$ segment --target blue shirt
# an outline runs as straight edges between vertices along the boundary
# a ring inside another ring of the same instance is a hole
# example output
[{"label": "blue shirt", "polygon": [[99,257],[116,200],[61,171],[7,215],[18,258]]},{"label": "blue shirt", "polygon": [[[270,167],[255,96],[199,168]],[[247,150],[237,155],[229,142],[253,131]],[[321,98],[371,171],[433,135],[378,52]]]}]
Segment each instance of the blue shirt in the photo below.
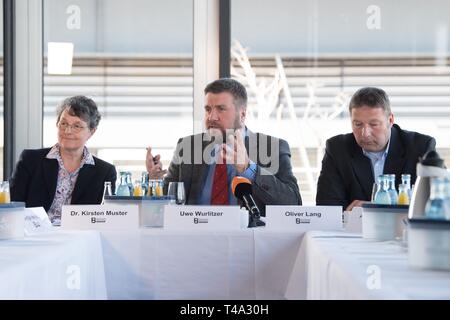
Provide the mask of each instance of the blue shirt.
[{"label": "blue shirt", "polygon": [[370,159],[372,167],[372,171],[374,176],[374,181],[376,182],[379,175],[382,175],[383,173],[385,161],[387,157],[390,143],[389,139],[386,149],[382,151],[377,152],[373,152],[365,151],[364,149],[362,150],[364,155]]},{"label": "blue shirt", "polygon": [[[237,205],[237,201],[236,197],[232,194],[231,183],[232,179],[236,176],[240,176],[244,177],[248,179],[253,183],[255,179],[257,170],[257,164],[250,160],[249,166],[245,171],[240,174],[238,174],[234,166],[235,165],[227,164],[228,193],[229,201],[229,205]],[[211,201],[211,193],[214,175],[215,169],[215,163],[208,166],[206,175],[205,184],[203,185],[198,204],[210,205]],[[218,150],[219,146],[214,149]],[[219,153],[215,152],[216,155]],[[215,159],[217,160],[217,155]]]}]

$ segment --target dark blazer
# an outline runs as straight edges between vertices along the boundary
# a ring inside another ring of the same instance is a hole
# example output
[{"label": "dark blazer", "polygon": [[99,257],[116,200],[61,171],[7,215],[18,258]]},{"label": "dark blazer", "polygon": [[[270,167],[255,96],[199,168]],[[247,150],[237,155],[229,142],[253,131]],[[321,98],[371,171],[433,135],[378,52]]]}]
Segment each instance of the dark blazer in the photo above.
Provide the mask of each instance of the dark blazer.
[{"label": "dark blazer", "polygon": [[[247,129],[247,136],[245,140],[245,144],[249,158],[258,165],[255,181],[252,185],[252,194],[262,214],[265,215],[265,205],[301,205],[302,201],[296,179],[292,172],[290,148],[286,141],[259,133],[253,133]],[[214,162],[210,159],[204,159],[203,154],[206,148],[212,146],[210,141],[204,133],[186,137],[179,140],[165,179],[166,184],[171,181],[183,181],[185,186],[187,204],[198,204],[207,175],[208,163]],[[267,157],[273,154],[276,158]]]},{"label": "dark blazer", "polygon": [[[11,201],[21,201],[26,203],[26,207],[37,207],[42,206],[47,212],[53,201],[56,192],[58,171],[59,167],[56,159],[49,159],[45,158],[51,148],[49,148],[34,150],[24,150],[20,156],[10,180]],[[116,171],[114,166],[98,158],[94,157],[95,165],[91,165],[85,164],[80,170],[72,195],[71,204],[100,204],[102,200],[105,181],[111,181],[113,190],[114,190],[116,179]]]},{"label": "dark blazer", "polygon": [[[318,182],[316,201],[317,205],[339,205],[343,206],[343,210],[354,200],[361,200],[370,201],[374,179],[372,167],[370,160],[363,154],[362,149],[357,143],[352,133],[348,134],[338,135],[327,140],[325,154],[322,163],[322,167]],[[435,139],[429,136],[414,132],[402,130],[398,125],[394,124],[391,130],[391,135],[388,153],[384,165],[383,174],[396,174],[396,185],[401,184],[401,174],[411,174],[411,183],[414,184],[416,177],[416,167],[419,157],[423,156],[427,151],[435,149]]]}]

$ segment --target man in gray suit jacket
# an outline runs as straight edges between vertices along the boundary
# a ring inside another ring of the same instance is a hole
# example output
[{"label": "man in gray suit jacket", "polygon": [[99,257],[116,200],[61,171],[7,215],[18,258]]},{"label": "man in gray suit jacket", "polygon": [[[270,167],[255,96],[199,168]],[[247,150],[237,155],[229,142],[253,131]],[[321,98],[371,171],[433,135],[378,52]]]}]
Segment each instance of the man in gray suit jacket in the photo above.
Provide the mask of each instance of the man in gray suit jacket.
[{"label": "man in gray suit jacket", "polygon": [[429,151],[435,149],[435,139],[429,136],[414,132],[404,130],[394,123],[394,116],[391,111],[390,104],[387,94],[383,90],[376,88],[369,87],[358,90],[353,96],[349,105],[353,133],[333,137],[327,140],[325,153],[322,163],[322,167],[318,182],[316,201],[317,205],[340,205],[349,212],[354,206],[361,206],[363,202],[370,201],[372,190],[372,186],[377,176],[381,174],[396,174],[396,185],[400,184],[401,174],[410,174],[412,185],[416,179],[416,166],[419,158]]},{"label": "man in gray suit jacket", "polygon": [[[252,184],[252,194],[262,214],[265,215],[265,205],[301,205],[301,198],[296,179],[292,172],[290,148],[287,142],[281,139],[248,130],[245,125],[247,98],[246,88],[235,80],[226,78],[214,81],[205,88],[205,122],[206,132],[182,138],[178,142],[175,152],[164,179],[166,183],[173,181],[183,181],[185,186],[187,204],[238,204],[231,190],[231,181],[236,176],[241,176],[250,180]],[[154,157],[148,147],[146,162],[147,169],[151,177],[162,177],[166,172],[162,167],[159,154]],[[217,193],[217,180],[225,179],[228,187]],[[223,174],[218,174],[219,168],[223,168]]]}]

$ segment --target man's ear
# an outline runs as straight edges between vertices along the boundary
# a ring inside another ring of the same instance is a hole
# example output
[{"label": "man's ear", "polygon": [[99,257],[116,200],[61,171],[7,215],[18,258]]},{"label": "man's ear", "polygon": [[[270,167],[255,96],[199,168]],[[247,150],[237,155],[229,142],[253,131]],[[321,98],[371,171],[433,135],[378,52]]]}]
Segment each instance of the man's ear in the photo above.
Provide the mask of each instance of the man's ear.
[{"label": "man's ear", "polygon": [[388,121],[390,125],[391,128],[394,123],[394,115],[392,112],[389,116]]},{"label": "man's ear", "polygon": [[245,125],[246,115],[246,109],[245,107],[241,107],[239,113],[240,111],[240,119],[243,126]]}]

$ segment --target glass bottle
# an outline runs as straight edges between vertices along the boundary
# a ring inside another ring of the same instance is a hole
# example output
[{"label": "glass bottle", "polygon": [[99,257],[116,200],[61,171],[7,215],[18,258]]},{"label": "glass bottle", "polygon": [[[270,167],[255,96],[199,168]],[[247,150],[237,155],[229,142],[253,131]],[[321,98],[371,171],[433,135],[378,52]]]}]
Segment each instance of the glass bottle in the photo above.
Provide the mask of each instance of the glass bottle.
[{"label": "glass bottle", "polygon": [[155,184],[155,180],[150,180],[148,181],[148,185],[147,196],[149,196],[150,197],[155,195],[154,192]]},{"label": "glass bottle", "polygon": [[444,212],[445,218],[446,220],[450,220],[450,180],[449,178],[445,178],[444,181]]},{"label": "glass bottle", "polygon": [[430,192],[430,197],[426,204],[425,213],[426,217],[432,219],[444,219],[444,181],[440,178],[435,177],[431,179]]},{"label": "glass bottle", "polygon": [[133,196],[143,196],[143,190],[141,184],[142,183],[138,180],[135,180],[133,187]]},{"label": "glass bottle", "polygon": [[116,189],[116,195],[119,196],[129,196],[131,195],[129,185],[128,187],[127,178],[127,172],[120,172],[120,182]]},{"label": "glass bottle", "polygon": [[127,170],[126,175],[126,182],[128,186],[130,191],[130,195],[134,194],[133,193],[133,189],[134,189],[133,187],[132,176],[131,172],[128,172]]},{"label": "glass bottle", "polygon": [[391,200],[391,204],[393,205],[397,205],[398,201],[398,195],[397,191],[395,187],[395,174],[389,174],[388,177],[389,181],[389,185],[388,189]]},{"label": "glass bottle", "polygon": [[408,193],[408,186],[404,184],[400,184],[399,187],[398,204],[401,205],[409,205],[410,201],[410,199]]},{"label": "glass bottle", "polygon": [[411,175],[409,174],[402,174],[401,176],[402,184],[405,184],[406,186],[407,191],[409,199],[411,199],[412,195],[411,180]]},{"label": "glass bottle", "polygon": [[10,203],[10,194],[9,181],[2,181],[0,187],[0,202],[1,204],[5,204]]},{"label": "glass bottle", "polygon": [[147,195],[148,194],[148,190],[149,178],[148,172],[143,171],[141,174],[141,186],[143,195]]},{"label": "glass bottle", "polygon": [[112,194],[112,186],[110,181],[105,181],[104,184],[104,188],[102,200],[102,204],[106,203],[105,202],[105,197],[107,196],[111,196]]},{"label": "glass bottle", "polygon": [[391,200],[388,189],[388,178],[384,175],[380,175],[378,178],[378,188],[377,192],[375,196],[375,203],[378,204],[391,204]]},{"label": "glass bottle", "polygon": [[164,195],[163,192],[163,180],[155,180],[153,186],[153,195],[159,197]]}]

